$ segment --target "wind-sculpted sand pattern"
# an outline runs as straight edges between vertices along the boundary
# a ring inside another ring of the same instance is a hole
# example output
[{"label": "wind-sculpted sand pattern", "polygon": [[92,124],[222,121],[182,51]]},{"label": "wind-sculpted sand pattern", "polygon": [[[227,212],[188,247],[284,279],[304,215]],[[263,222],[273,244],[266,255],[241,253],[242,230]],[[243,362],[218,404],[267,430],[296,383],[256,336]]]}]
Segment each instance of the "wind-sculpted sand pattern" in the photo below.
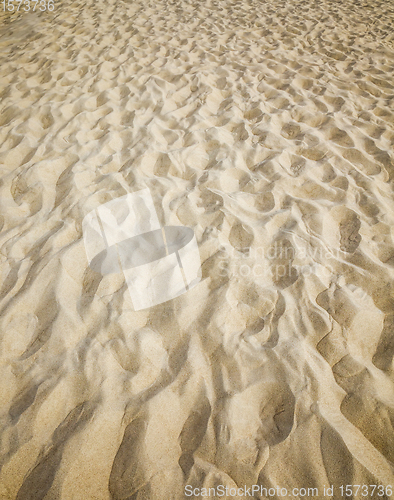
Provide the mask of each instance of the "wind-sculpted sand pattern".
[{"label": "wind-sculpted sand pattern", "polygon": [[[0,500],[177,500],[185,497],[185,484],[195,488],[224,486],[317,487],[321,499],[324,486],[333,485],[338,500],[341,484],[394,485],[394,239],[394,92],[393,1],[205,1],[86,1],[55,2],[54,12],[2,14],[0,67],[1,343],[1,413]],[[82,218],[99,204],[146,186],[150,188],[162,224],[193,227],[201,252],[203,280],[196,288],[172,301],[133,313],[123,276],[98,274],[89,269],[82,238]]]}]

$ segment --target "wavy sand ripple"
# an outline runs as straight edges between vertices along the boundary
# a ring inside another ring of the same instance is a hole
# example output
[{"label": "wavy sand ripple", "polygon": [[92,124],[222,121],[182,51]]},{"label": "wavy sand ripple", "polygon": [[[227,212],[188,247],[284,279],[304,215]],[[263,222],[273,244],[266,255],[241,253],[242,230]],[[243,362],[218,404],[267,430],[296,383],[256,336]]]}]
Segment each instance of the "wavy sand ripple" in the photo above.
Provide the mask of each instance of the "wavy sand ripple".
[{"label": "wavy sand ripple", "polygon": [[[185,484],[201,487],[257,485],[289,488],[335,486],[337,499],[340,484],[394,484],[394,394],[393,387],[394,267],[394,90],[393,1],[214,1],[196,4],[188,0],[59,2],[53,12],[1,14],[0,43],[0,76],[1,414],[0,498],[5,500],[182,499]],[[204,281],[189,293],[145,311],[132,312],[123,276],[100,276],[88,267],[82,239],[81,218],[98,205],[147,185],[153,194],[161,223],[193,227],[200,246]]]}]

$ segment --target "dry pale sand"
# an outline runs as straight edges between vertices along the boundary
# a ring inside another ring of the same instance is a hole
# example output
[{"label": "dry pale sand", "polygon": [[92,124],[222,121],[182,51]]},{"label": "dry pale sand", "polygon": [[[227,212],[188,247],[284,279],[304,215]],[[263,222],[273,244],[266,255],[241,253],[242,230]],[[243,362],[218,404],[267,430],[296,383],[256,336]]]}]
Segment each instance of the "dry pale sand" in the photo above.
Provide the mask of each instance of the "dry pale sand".
[{"label": "dry pale sand", "polygon": [[[318,498],[341,498],[340,485],[394,485],[394,193],[394,1],[302,0],[130,1],[56,1],[54,12],[1,14],[0,49],[1,358],[0,396],[1,408],[0,500],[175,500],[185,498],[185,487],[244,486],[318,488]],[[201,253],[203,280],[196,288],[172,301],[134,313],[122,275],[102,276],[89,269],[82,238],[82,217],[101,203],[147,186],[151,190],[161,223],[193,227]],[[327,485],[334,485],[334,495],[322,494]],[[284,497],[255,494],[257,499]]]}]

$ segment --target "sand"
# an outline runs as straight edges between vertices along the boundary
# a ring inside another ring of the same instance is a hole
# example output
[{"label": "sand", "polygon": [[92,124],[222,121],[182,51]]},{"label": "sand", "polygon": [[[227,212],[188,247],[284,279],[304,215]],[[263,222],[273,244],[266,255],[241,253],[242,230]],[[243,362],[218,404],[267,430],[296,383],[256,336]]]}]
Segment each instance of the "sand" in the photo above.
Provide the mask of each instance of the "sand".
[{"label": "sand", "polygon": [[[176,500],[185,498],[188,484],[199,499],[202,488],[235,487],[287,488],[289,495],[255,493],[254,498],[306,498],[293,488],[318,488],[316,498],[341,499],[341,485],[394,485],[394,193],[394,1],[311,0],[167,1],[55,1],[54,12],[1,13],[0,44],[0,332],[0,444],[0,500]],[[134,313],[123,275],[101,275],[89,268],[82,237],[82,218],[99,204],[148,186],[162,224],[191,226],[199,244],[203,279],[198,286],[174,300]],[[394,498],[388,490],[380,494],[368,490],[369,498]],[[327,486],[333,486],[333,494],[323,494]],[[229,493],[225,498],[250,498]]]}]

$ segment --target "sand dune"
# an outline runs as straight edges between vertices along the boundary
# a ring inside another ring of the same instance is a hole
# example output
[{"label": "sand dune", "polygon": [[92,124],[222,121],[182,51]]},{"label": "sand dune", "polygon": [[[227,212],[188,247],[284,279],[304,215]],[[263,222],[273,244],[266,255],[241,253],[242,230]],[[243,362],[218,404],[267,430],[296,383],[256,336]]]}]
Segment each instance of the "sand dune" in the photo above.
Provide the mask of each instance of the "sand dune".
[{"label": "sand dune", "polygon": [[[185,498],[185,488],[245,487],[286,488],[290,498],[304,498],[292,488],[318,488],[317,498],[341,498],[340,485],[394,485],[394,266],[394,1],[213,0],[196,4],[188,0],[55,2],[54,12],[1,13],[0,98],[0,367],[0,500],[174,500]],[[203,280],[197,287],[172,301],[134,313],[123,275],[101,275],[89,268],[82,238],[82,218],[100,204],[144,187],[150,188],[161,224],[192,227],[201,253]],[[394,498],[388,490],[377,490],[369,498]],[[256,494],[254,498],[284,498],[280,494]],[[333,496],[322,493],[332,484]]]}]

